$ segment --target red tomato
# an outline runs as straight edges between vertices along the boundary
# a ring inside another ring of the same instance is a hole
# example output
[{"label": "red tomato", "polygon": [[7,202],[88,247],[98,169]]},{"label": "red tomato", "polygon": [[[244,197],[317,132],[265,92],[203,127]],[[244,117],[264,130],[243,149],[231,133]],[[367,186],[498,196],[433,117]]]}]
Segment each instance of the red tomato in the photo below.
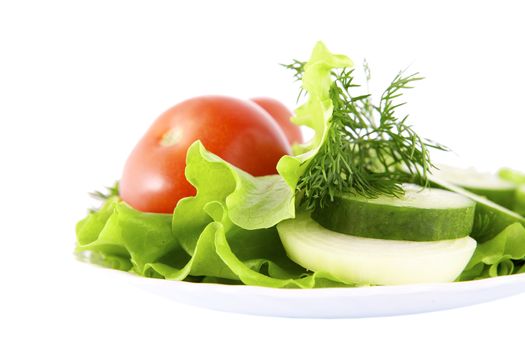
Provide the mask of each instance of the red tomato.
[{"label": "red tomato", "polygon": [[290,118],[293,114],[286,106],[279,101],[275,99],[267,97],[257,97],[250,99],[254,102],[267,111],[275,120],[279,124],[281,128],[284,132],[290,144],[299,143],[303,143],[303,139],[301,131],[299,127],[295,124],[291,122]]},{"label": "red tomato", "polygon": [[283,132],[270,116],[251,102],[229,97],[217,96],[203,96],[187,100],[171,108],[157,119],[139,142],[127,160],[119,187],[121,198],[135,209],[146,212],[165,213],[172,213],[178,201],[182,198],[194,195],[196,190],[187,181],[184,176],[187,149],[195,140],[201,140],[206,149],[241,169],[255,176],[276,174],[276,165],[281,156],[290,153],[290,147]]}]

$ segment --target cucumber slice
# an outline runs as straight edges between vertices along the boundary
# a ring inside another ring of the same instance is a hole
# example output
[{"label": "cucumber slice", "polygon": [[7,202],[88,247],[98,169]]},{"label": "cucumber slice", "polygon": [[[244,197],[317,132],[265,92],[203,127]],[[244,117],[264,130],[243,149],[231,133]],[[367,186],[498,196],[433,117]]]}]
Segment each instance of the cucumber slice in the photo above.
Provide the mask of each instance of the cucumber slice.
[{"label": "cucumber slice", "polygon": [[525,185],[520,185],[522,186],[519,186],[517,191],[516,194],[516,198],[515,211],[522,215],[525,215]]},{"label": "cucumber slice", "polygon": [[339,233],[326,229],[313,220],[307,213],[299,213],[296,218],[279,223],[277,227],[279,235],[289,258],[305,268],[310,270],[327,274],[338,280],[348,283],[383,285],[389,285],[419,283],[450,282],[455,280],[463,270],[472,256],[476,246],[476,241],[469,237],[433,242],[421,242],[386,240],[358,237]]},{"label": "cucumber slice", "polygon": [[437,177],[456,185],[465,188],[466,190],[487,198],[488,199],[509,209],[513,209],[515,202],[516,185],[509,181],[507,181],[495,174],[480,172],[472,168],[466,169],[452,167],[444,165],[438,165],[439,169],[433,170],[433,174]]},{"label": "cucumber slice", "polygon": [[525,173],[515,170],[508,168],[502,168],[498,173],[499,177],[502,179],[518,185],[525,184]]},{"label": "cucumber slice", "polygon": [[476,202],[476,210],[474,224],[471,235],[474,238],[479,242],[483,242],[489,240],[502,231],[508,226],[516,222],[519,222],[525,225],[525,218],[518,214],[504,207],[485,198],[468,191],[458,186],[448,182],[434,175],[429,175],[428,178],[434,185],[456,193],[466,197]]},{"label": "cucumber slice", "polygon": [[517,185],[518,187],[516,191],[515,201],[515,205],[512,209],[521,215],[525,215],[525,173],[508,168],[504,168],[499,171],[499,177],[505,180],[513,183]]},{"label": "cucumber slice", "polygon": [[467,236],[472,232],[476,202],[452,192],[433,188],[425,189],[413,184],[404,184],[405,195],[400,198],[386,196],[370,199],[360,196],[347,194],[334,198],[334,201],[325,207],[317,209],[312,215],[313,219],[327,229],[356,236],[383,239],[415,241],[434,241],[454,239]]}]

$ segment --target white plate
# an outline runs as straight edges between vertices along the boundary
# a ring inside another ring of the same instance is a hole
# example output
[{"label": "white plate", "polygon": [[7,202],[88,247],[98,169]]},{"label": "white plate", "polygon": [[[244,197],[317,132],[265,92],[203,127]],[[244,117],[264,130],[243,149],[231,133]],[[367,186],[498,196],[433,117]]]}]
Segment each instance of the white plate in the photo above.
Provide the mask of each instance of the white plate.
[{"label": "white plate", "polygon": [[256,315],[303,318],[351,318],[402,315],[442,310],[477,304],[525,292],[525,274],[493,278],[475,281],[451,283],[349,288],[331,288],[303,290],[299,289],[281,289],[247,286],[239,286],[171,281],[140,277],[125,273],[117,272],[139,287],[178,302],[223,311]]}]

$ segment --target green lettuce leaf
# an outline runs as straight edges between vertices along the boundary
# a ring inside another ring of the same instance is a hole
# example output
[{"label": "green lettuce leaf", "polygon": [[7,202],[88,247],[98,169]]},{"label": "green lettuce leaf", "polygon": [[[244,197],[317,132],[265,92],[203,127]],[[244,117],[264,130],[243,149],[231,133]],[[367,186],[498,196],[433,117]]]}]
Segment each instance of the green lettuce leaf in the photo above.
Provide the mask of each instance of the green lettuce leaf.
[{"label": "green lettuce leaf", "polygon": [[350,67],[353,63],[345,56],[331,54],[321,42],[314,49],[309,62],[304,66],[303,87],[308,94],[308,101],[297,109],[294,121],[298,124],[308,126],[316,132],[309,144],[300,146],[299,156],[284,156],[278,164],[279,175],[254,177],[228,163],[206,150],[198,140],[187,151],[185,175],[187,179],[197,190],[197,195],[180,200],[172,215],[142,213],[128,206],[117,197],[110,198],[99,211],[90,214],[77,225],[77,251],[90,251],[94,261],[115,267],[117,261],[121,269],[128,269],[139,275],[177,280],[225,281],[234,284],[242,283],[250,285],[285,288],[304,288],[348,286],[330,276],[310,272],[294,263],[287,257],[275,228],[276,223],[295,217],[295,187],[309,161],[317,153],[325,138],[333,107],[329,94],[331,84],[330,71],[334,68]]},{"label": "green lettuce leaf", "polygon": [[[296,110],[295,123],[314,129],[315,134],[311,141],[296,148],[296,155],[283,157],[277,165],[278,175],[254,177],[208,152],[198,140],[188,149],[186,163],[186,178],[197,190],[196,196],[181,199],[173,214],[157,214],[140,212],[127,205],[116,195],[108,198],[100,209],[89,214],[77,224],[77,252],[89,258],[91,262],[149,277],[213,283],[241,284],[281,288],[349,287],[334,277],[305,270],[287,257],[275,227],[278,222],[295,217],[295,188],[300,177],[325,140],[333,109],[329,93],[332,82],[330,75],[332,69],[353,66],[348,57],[330,53],[322,43],[318,43],[304,68],[303,87],[309,99]],[[525,229],[521,223],[509,225],[487,242],[479,244],[469,264],[459,279],[468,280],[525,272]],[[525,182],[525,175],[509,171],[502,171],[502,177]]]},{"label": "green lettuce leaf", "polygon": [[77,224],[77,252],[91,251],[97,254],[95,258],[96,262],[113,261],[119,261],[123,266],[119,269],[132,268],[137,274],[143,274],[145,265],[150,262],[156,261],[179,246],[178,242],[173,236],[171,230],[171,215],[146,213],[135,210],[123,202],[116,196],[108,199],[100,210],[94,213],[90,213],[86,218]]},{"label": "green lettuce leaf", "polygon": [[[274,226],[281,221],[295,216],[294,193],[281,176],[277,175],[261,177],[254,177],[235,167],[207,151],[200,142],[196,142],[188,149],[187,158],[186,177],[190,183],[197,188],[197,196],[182,199],[174,210],[172,231],[191,258],[187,265],[181,270],[174,269],[165,264],[150,264],[151,269],[168,279],[181,279],[190,274],[194,276],[207,276],[241,281],[245,284],[270,287],[299,288],[312,288],[319,284],[327,284],[327,277],[309,273],[288,259]],[[334,281],[334,285],[340,284]]]},{"label": "green lettuce leaf", "polygon": [[183,247],[189,254],[193,254],[201,232],[212,221],[213,211],[218,208],[217,204],[224,205],[228,213],[231,223],[248,230],[252,230],[272,227],[282,220],[294,217],[295,213],[294,193],[281,176],[275,175],[259,177],[254,177],[228,163],[206,150],[200,142],[196,141],[188,150],[187,155],[186,179],[197,189],[197,196],[185,198],[178,202],[173,215],[173,231]]},{"label": "green lettuce leaf", "polygon": [[188,179],[197,189],[197,195],[180,201],[173,215],[145,213],[133,209],[116,197],[109,198],[99,211],[90,214],[77,225],[77,248],[78,252],[89,251],[93,253],[91,261],[115,268],[127,269],[139,275],[176,280],[193,280],[197,277],[212,281],[224,281],[277,288],[310,288],[326,286],[345,286],[329,276],[309,272],[293,262],[287,257],[275,228],[276,223],[294,216],[294,194],[281,176],[254,177],[233,166],[205,150],[202,144],[197,141],[188,149],[186,174]]},{"label": "green lettuce leaf", "polygon": [[101,231],[106,224],[109,218],[113,213],[114,209],[117,204],[119,200],[117,197],[110,197],[98,211],[89,213],[86,217],[77,223],[76,228],[76,236],[78,244],[82,246],[89,244],[93,242],[98,238]]},{"label": "green lettuce leaf", "polygon": [[302,87],[308,94],[308,100],[296,110],[292,121],[298,125],[306,126],[314,130],[315,133],[311,141],[294,149],[298,155],[282,157],[277,166],[278,172],[286,181],[291,188],[295,191],[296,186],[301,176],[307,167],[309,162],[318,152],[326,137],[329,123],[332,116],[333,106],[329,93],[332,82],[331,75],[331,70],[337,68],[353,67],[353,63],[349,58],[343,55],[336,55],[331,53],[322,42],[318,42],[314,48],[309,61],[305,64],[302,82]]},{"label": "green lettuce leaf", "polygon": [[507,275],[524,272],[522,267],[525,259],[525,229],[521,223],[514,223],[506,228],[492,239],[478,245],[474,254],[469,263],[460,277],[460,280],[469,280]]}]

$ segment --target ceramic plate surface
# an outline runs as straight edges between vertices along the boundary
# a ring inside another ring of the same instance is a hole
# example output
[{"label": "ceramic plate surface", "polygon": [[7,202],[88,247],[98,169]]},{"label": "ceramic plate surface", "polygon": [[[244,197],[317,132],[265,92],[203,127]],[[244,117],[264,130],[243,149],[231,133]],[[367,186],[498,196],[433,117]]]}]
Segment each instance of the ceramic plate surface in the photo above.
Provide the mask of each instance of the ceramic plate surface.
[{"label": "ceramic plate surface", "polygon": [[239,286],[172,281],[140,277],[119,271],[107,270],[119,275],[135,285],[152,293],[163,296],[177,302],[223,311],[257,315],[302,318],[351,318],[389,316],[427,312],[454,308],[477,304],[525,292],[525,274],[499,277],[476,281],[450,283],[350,288],[298,289],[281,289],[247,286]]}]

